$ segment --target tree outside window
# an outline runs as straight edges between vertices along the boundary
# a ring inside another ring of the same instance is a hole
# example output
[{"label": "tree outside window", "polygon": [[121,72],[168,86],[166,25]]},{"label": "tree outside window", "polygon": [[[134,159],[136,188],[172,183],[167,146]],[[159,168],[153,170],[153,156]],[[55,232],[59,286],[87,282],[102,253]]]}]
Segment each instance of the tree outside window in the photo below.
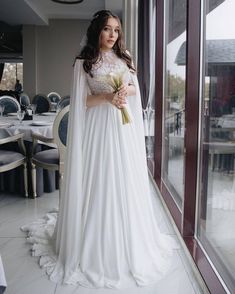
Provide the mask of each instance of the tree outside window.
[{"label": "tree outside window", "polygon": [[16,79],[19,79],[23,87],[23,63],[5,63],[4,66],[3,74],[2,79],[0,83],[0,90],[14,90],[15,88]]}]

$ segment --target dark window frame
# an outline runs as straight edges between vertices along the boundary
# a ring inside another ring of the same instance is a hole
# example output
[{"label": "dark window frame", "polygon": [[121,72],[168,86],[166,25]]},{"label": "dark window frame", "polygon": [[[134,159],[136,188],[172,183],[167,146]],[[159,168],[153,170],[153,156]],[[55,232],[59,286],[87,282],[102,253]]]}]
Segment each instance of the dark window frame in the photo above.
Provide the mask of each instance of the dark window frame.
[{"label": "dark window frame", "polygon": [[154,178],[183,239],[208,288],[211,293],[220,294],[226,293],[224,288],[203,251],[200,244],[195,237],[196,208],[197,194],[197,173],[198,151],[198,139],[200,84],[200,69],[201,13],[201,5],[203,5],[203,0],[187,0],[187,20],[186,24],[187,28],[186,63],[186,84],[185,115],[185,180],[183,210],[182,214],[174,201],[162,178],[161,172],[162,168],[162,130],[163,114],[162,110],[163,106],[163,89],[164,65],[163,61],[164,55],[164,0],[158,0],[156,3],[156,38],[157,42],[156,47],[156,97],[155,104],[156,108],[155,113],[155,169]]}]

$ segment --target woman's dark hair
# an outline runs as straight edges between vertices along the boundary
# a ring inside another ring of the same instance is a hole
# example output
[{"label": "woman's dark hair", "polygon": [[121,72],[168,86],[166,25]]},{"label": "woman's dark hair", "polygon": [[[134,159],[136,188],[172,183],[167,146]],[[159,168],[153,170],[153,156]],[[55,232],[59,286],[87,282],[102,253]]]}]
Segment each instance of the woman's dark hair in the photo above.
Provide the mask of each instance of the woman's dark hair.
[{"label": "woman's dark hair", "polygon": [[87,30],[87,40],[86,44],[77,58],[80,59],[84,59],[83,67],[86,72],[92,76],[91,69],[92,69],[92,65],[96,63],[99,57],[100,48],[99,45],[100,34],[103,29],[106,25],[110,17],[114,18],[118,21],[120,28],[118,38],[113,47],[113,49],[117,56],[125,61],[127,65],[131,70],[136,71],[132,64],[132,58],[127,52],[126,48],[124,47],[123,34],[121,28],[121,23],[119,17],[108,10],[102,10],[95,13],[91,22]]}]

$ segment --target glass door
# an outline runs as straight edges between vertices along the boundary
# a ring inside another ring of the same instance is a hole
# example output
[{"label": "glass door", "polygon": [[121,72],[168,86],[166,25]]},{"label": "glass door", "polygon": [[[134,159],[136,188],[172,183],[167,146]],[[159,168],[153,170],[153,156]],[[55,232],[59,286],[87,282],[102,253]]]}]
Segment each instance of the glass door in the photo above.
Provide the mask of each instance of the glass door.
[{"label": "glass door", "polygon": [[217,6],[213,7],[215,1],[211,0],[206,0],[205,5],[204,48],[204,54],[203,63],[204,71],[202,79],[203,89],[202,101],[201,134],[201,154],[200,191],[198,225],[197,236],[231,293],[235,293],[235,232],[234,228],[235,222],[235,29],[235,20],[234,16],[235,6],[235,1],[231,0],[221,1],[217,1]]}]

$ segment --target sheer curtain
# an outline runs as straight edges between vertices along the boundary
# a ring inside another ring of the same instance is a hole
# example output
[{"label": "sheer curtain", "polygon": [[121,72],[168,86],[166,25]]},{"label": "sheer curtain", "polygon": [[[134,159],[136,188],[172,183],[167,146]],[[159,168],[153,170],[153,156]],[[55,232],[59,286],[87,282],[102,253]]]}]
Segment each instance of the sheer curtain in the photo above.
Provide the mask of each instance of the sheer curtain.
[{"label": "sheer curtain", "polygon": [[142,103],[144,123],[145,132],[146,140],[146,149],[149,166],[153,173],[154,141],[154,128],[155,106],[155,59],[156,41],[155,37],[156,31],[156,0],[148,0],[150,1],[139,0],[139,19],[142,19],[139,23],[138,46],[138,77],[140,84]]},{"label": "sheer curtain", "polygon": [[[140,86],[142,102],[143,109],[146,110],[146,108],[149,104],[154,109],[155,103],[155,36],[156,30],[155,26],[156,20],[156,0],[151,0],[147,1],[143,0],[135,1],[137,0],[123,0],[123,24],[127,47],[132,54],[135,64],[137,64],[138,76]],[[137,20],[141,19],[141,21]]]},{"label": "sheer curtain", "polygon": [[155,102],[155,45],[156,41],[155,37],[156,31],[156,0],[151,0],[147,1],[143,0],[135,1],[137,0],[124,0],[123,5],[123,24],[127,47],[132,54],[134,61],[137,66],[138,78],[140,86],[144,123],[145,134],[146,138],[147,156],[149,158],[153,158],[154,130]]},{"label": "sheer curtain", "polygon": [[155,45],[156,41],[155,39],[156,7],[156,0],[143,1],[145,0],[139,0],[139,19],[142,19],[139,23],[138,48],[138,76],[140,85],[142,100],[143,111],[145,123],[145,136],[153,136],[154,131],[153,128],[153,123],[155,100]]},{"label": "sheer curtain", "polygon": [[125,42],[128,50],[131,52],[135,66],[137,65],[138,59],[138,1],[134,0],[123,0],[123,25],[125,38]]}]

